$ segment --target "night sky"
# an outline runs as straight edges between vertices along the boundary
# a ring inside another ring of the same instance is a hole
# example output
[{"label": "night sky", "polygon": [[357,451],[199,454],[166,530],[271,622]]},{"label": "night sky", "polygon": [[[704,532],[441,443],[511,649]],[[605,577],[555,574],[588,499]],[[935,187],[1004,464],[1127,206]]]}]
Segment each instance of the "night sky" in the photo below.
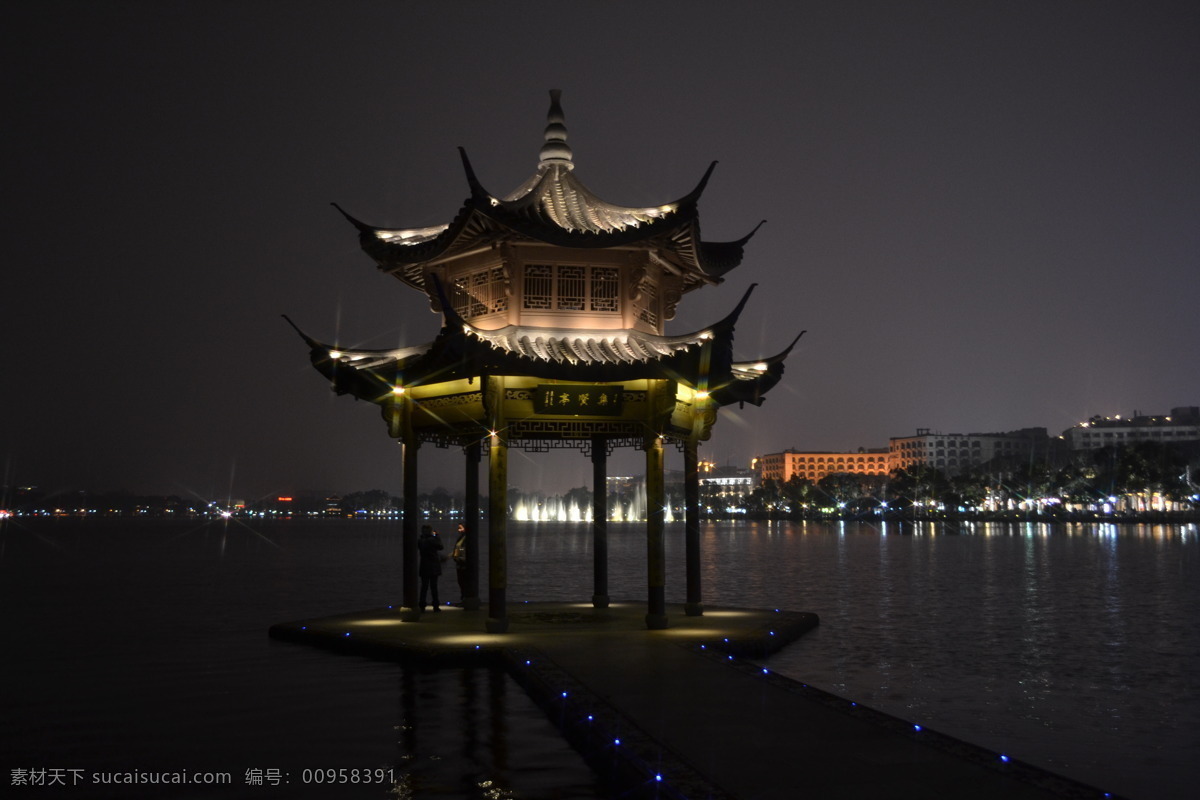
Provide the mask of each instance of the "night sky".
[{"label": "night sky", "polygon": [[[760,284],[738,327],[737,356],[771,355],[808,329],[763,408],[727,409],[701,456],[731,465],[787,447],[832,450],[882,446],[923,426],[949,434],[1045,426],[1054,434],[1093,414],[1155,413],[1200,402],[1200,285],[1200,3],[1188,2],[791,2],[767,3],[37,2],[10,4],[4,27],[4,277],[0,308],[5,363],[0,384],[0,483],[252,499],[282,491],[400,489],[400,453],[373,406],[331,393],[282,313],[317,338],[346,346],[387,347],[428,342],[441,324],[422,295],[379,272],[331,201],[371,224],[401,227],[447,223],[469,193],[455,147],[464,145],[484,186],[505,195],[536,169],[550,88],[561,88],[577,175],[606,201],[635,206],[663,204],[691,190],[712,159],[720,162],[699,206],[705,239],[736,239],[767,219],[726,283],[686,295],[668,333],[692,332],[728,313],[751,282]],[[514,456],[514,484],[557,491],[590,483],[590,463],[578,453]],[[422,489],[461,487],[459,453],[425,446]],[[624,450],[609,472],[636,472],[640,453]]]}]

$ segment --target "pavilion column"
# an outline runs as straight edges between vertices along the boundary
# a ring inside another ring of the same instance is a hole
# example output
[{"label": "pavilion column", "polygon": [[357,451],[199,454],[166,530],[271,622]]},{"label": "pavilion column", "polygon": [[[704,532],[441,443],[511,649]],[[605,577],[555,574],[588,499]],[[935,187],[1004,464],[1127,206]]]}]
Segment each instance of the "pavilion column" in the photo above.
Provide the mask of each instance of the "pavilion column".
[{"label": "pavilion column", "polygon": [[493,376],[487,378],[492,412],[492,431],[490,435],[488,480],[489,492],[489,608],[485,626],[488,633],[505,633],[508,628],[506,601],[507,577],[507,523],[508,519],[507,492],[508,447],[503,414],[504,392],[503,378]]},{"label": "pavilion column", "polygon": [[685,613],[689,616],[703,616],[701,574],[699,478],[698,443],[693,435],[686,440],[684,447],[685,530],[686,572],[686,594]]},{"label": "pavilion column", "polygon": [[466,561],[465,570],[466,586],[464,591],[463,606],[464,610],[478,610],[480,606],[479,589],[479,554],[478,550],[479,538],[478,534],[479,512],[479,467],[481,460],[481,442],[477,439],[464,447],[465,461],[464,514],[463,518],[466,529]]},{"label": "pavilion column", "polygon": [[403,458],[403,505],[402,566],[403,573],[401,618],[407,621],[414,621],[421,615],[418,603],[418,549],[417,545],[420,516],[418,490],[418,458],[419,442],[411,433],[402,440]]},{"label": "pavilion column", "polygon": [[662,629],[668,627],[665,598],[665,504],[664,453],[663,439],[658,436],[651,436],[646,443],[647,542],[648,608],[646,616],[646,624],[649,629]]},{"label": "pavilion column", "polygon": [[605,608],[609,607],[608,582],[608,518],[607,475],[606,465],[607,457],[607,442],[603,436],[592,436],[591,455],[593,466],[593,520],[594,590],[592,601],[594,608]]}]

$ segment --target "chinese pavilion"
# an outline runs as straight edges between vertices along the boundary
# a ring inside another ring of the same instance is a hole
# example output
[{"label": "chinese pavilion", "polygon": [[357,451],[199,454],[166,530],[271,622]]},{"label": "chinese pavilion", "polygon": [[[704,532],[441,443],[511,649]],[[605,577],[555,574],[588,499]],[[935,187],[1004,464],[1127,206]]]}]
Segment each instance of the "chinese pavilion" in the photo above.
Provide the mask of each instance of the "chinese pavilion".
[{"label": "chinese pavilion", "polygon": [[[684,452],[687,615],[701,615],[697,442],[709,439],[720,406],[746,402],[757,405],[782,376],[785,360],[796,340],[778,355],[754,361],[734,361],[732,351],[734,328],[750,290],[727,317],[691,334],[667,335],[662,328],[685,293],[720,282],[740,262],[751,233],[736,241],[712,242],[701,239],[697,204],[716,162],[691,192],[672,202],[645,208],[622,207],[597,198],[576,176],[558,91],[553,91],[537,172],[508,195],[494,195],[482,186],[460,147],[470,194],[453,220],[444,225],[403,229],[374,227],[337,208],[357,228],[362,249],[387,273],[427,296],[433,311],[442,314],[441,332],[429,343],[392,350],[347,349],[315,340],[297,329],[309,346],[311,361],[337,392],[378,404],[390,434],[403,446],[403,619],[417,619],[418,450],[422,443],[462,447],[466,462],[466,519],[479,519],[478,467],[484,447],[488,455],[488,632],[507,631],[507,456],[510,446],[540,452],[556,447],[579,447],[593,460],[594,607],[608,606],[606,458],[619,445],[646,451],[648,628],[666,628],[664,522],[664,445],[671,441]],[[468,525],[467,608],[479,609],[479,564],[475,525]]]}]

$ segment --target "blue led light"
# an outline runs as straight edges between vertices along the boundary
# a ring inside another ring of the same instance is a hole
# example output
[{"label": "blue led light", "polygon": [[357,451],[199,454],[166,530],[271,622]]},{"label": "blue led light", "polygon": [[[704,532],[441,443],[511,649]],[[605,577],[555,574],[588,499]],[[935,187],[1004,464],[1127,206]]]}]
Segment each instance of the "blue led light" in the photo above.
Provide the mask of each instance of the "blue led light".
[{"label": "blue led light", "polygon": [[762,668],[762,674],[769,674],[769,670],[766,668]]},{"label": "blue led light", "polygon": [[621,743],[621,741],[618,737],[617,739],[614,739],[614,745],[618,745],[618,747]]},{"label": "blue led light", "polygon": [[729,639],[727,637],[722,640],[726,643],[730,642],[729,641]]},{"label": "blue led light", "polygon": [[481,646],[476,644],[474,649],[479,650]]},{"label": "blue led light", "polygon": [[727,656],[728,660],[733,660],[733,655],[729,655]]},{"label": "blue led light", "polygon": [[587,717],[588,722],[589,721],[593,721],[594,720],[594,716],[589,714]]},{"label": "blue led light", "polygon": [[345,631],[344,636],[348,637],[350,636],[350,632],[346,632]]},{"label": "blue led light", "polygon": [[1001,753],[1000,758],[1001,761],[1006,763],[1010,760],[1008,756]]},{"label": "blue led light", "polygon": [[307,630],[307,626],[303,626],[302,625],[301,630]]},{"label": "blue led light", "polygon": [[773,631],[769,631],[769,635],[772,636],[776,636],[775,631],[771,630]]},{"label": "blue led light", "polygon": [[662,781],[662,775],[660,774],[656,774],[655,779],[657,781]]},{"label": "blue led light", "polygon": [[857,705],[857,703],[855,702],[851,702],[851,706],[854,707],[858,706]]},{"label": "blue led light", "polygon": [[700,646],[701,649],[706,649],[706,645],[702,644]]},{"label": "blue led light", "polygon": [[562,697],[565,698],[569,695],[568,694],[565,690],[561,694]]},{"label": "blue led light", "polygon": [[914,724],[913,729],[914,727],[914,730],[919,732],[922,729],[920,725]]}]

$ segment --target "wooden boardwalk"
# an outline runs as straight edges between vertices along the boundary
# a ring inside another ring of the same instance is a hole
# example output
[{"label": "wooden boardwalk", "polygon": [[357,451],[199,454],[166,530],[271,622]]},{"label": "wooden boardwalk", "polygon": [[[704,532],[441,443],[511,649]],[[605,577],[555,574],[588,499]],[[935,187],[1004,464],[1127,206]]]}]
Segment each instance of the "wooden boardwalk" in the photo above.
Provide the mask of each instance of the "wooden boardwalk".
[{"label": "wooden boardwalk", "polygon": [[272,626],[273,637],[371,657],[446,666],[488,664],[506,669],[590,763],[623,796],[765,800],[878,798],[1110,798],[1114,795],[839,698],[767,670],[753,660],[786,646],[818,623],[814,615],[787,611],[711,608],[701,617],[685,617],[682,606],[669,606],[670,629],[646,630],[643,605],[621,603],[600,611],[587,604],[537,603],[510,607],[510,631],[496,636],[482,631],[486,612],[449,608],[424,614],[418,622],[402,622],[394,609],[380,609]]}]

